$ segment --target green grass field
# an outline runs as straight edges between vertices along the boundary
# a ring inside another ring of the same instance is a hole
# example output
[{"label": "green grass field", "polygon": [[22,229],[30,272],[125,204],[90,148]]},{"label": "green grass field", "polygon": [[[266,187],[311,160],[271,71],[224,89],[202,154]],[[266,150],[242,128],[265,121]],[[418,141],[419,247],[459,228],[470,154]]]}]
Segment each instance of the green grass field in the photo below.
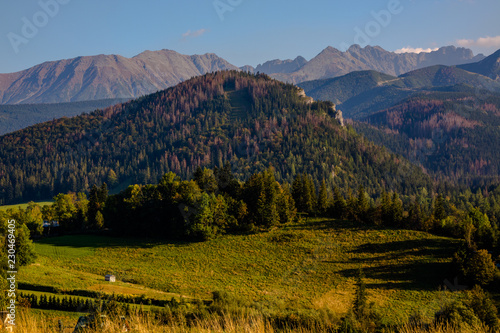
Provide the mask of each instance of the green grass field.
[{"label": "green grass field", "polygon": [[[5,211],[9,209],[13,209],[15,210],[19,208],[25,209],[28,207],[28,203],[21,203],[23,204],[10,205],[6,205],[0,206],[0,210],[1,210]],[[44,201],[42,202],[37,202],[35,203],[41,206],[50,205],[54,203],[50,201]]]},{"label": "green grass field", "polygon": [[[83,289],[130,294],[145,294],[150,297],[170,299],[173,295],[209,299],[212,291],[224,290],[239,298],[260,303],[265,307],[282,309],[291,308],[329,309],[340,314],[345,313],[352,302],[355,289],[355,278],[359,269],[363,269],[371,301],[380,307],[383,317],[393,323],[404,321],[414,312],[419,311],[430,318],[444,302],[456,296],[452,293],[440,290],[445,279],[452,281],[450,262],[459,241],[415,231],[381,229],[345,221],[321,219],[310,220],[265,233],[244,236],[230,235],[199,243],[164,242],[85,235],[68,236],[44,239],[35,244],[39,257],[35,263],[23,269],[18,276],[19,281],[54,286],[67,289]],[[118,283],[104,283],[103,276],[109,273],[116,274]]]}]

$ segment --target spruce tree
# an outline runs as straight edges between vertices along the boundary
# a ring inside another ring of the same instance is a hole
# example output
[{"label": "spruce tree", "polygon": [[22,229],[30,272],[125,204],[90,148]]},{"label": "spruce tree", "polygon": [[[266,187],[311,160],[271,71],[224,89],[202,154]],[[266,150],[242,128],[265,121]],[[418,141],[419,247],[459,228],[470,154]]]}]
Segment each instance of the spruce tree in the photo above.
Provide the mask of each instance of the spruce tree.
[{"label": "spruce tree", "polygon": [[323,179],[320,186],[318,196],[317,205],[317,209],[316,209],[319,215],[325,215],[329,207],[329,199],[325,180]]},{"label": "spruce tree", "polygon": [[446,218],[446,213],[444,203],[444,199],[442,195],[440,194],[439,194],[436,199],[434,206],[434,210],[433,215],[435,219],[439,221],[445,218]]},{"label": "spruce tree", "polygon": [[366,191],[365,193],[364,189],[362,185],[358,188],[358,193],[357,197],[356,208],[355,214],[358,219],[362,221],[366,221],[367,219],[367,215],[369,208],[369,203],[368,201]]},{"label": "spruce tree", "polygon": [[334,187],[334,195],[333,212],[333,216],[337,218],[341,218],[345,217],[345,214],[347,209],[347,205],[345,200],[338,187]]}]

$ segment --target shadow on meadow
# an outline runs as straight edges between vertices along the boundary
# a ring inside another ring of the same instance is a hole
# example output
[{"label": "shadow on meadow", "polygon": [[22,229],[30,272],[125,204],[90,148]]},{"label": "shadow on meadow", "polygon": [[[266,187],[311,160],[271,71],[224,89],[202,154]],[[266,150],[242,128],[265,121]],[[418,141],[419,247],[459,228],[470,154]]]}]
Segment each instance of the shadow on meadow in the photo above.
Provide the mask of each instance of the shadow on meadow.
[{"label": "shadow on meadow", "polygon": [[[350,252],[358,256],[347,261],[360,267],[365,265],[364,272],[365,276],[370,279],[388,281],[379,283],[366,283],[369,288],[417,290],[436,290],[443,285],[445,279],[453,280],[454,274],[453,266],[450,261],[459,243],[449,239],[413,239],[415,240],[397,241],[382,243],[365,243]],[[355,278],[359,270],[355,269],[346,269],[338,272],[342,275]]]},{"label": "shadow on meadow", "polygon": [[122,247],[135,248],[152,248],[159,245],[172,245],[180,247],[189,245],[191,242],[153,239],[141,239],[117,237],[98,235],[68,235],[64,236],[61,236],[45,238],[37,241],[37,243],[63,247],[86,248],[118,248]]},{"label": "shadow on meadow", "polygon": [[297,230],[312,230],[310,229],[319,230],[328,230],[335,229],[340,230],[344,229],[352,231],[361,230],[377,230],[377,227],[370,225],[370,226],[358,223],[352,221],[329,218],[327,220],[326,218],[304,217],[303,221],[299,223],[287,226],[287,228]]}]

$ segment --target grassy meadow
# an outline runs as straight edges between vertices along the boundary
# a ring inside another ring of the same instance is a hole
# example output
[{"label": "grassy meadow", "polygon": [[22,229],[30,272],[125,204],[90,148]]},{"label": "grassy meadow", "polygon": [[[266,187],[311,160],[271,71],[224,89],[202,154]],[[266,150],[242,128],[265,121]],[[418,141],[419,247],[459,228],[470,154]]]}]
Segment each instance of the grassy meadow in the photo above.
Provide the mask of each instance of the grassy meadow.
[{"label": "grassy meadow", "polygon": [[[16,210],[20,208],[24,210],[25,209],[28,207],[29,203],[21,203],[23,204],[5,205],[0,205],[0,210],[5,211],[9,210],[10,209]],[[44,206],[53,204],[53,202],[49,201],[44,201],[40,202],[34,202],[40,206]]]},{"label": "grassy meadow", "polygon": [[[341,316],[347,312],[353,301],[358,270],[363,268],[370,302],[375,302],[387,324],[405,323],[411,315],[419,312],[430,321],[434,313],[446,302],[454,298],[456,294],[442,290],[443,280],[453,280],[450,262],[458,241],[417,231],[384,229],[346,221],[310,218],[304,221],[265,233],[249,235],[227,235],[207,242],[191,243],[128,239],[89,235],[76,235],[48,238],[35,243],[39,256],[35,263],[22,269],[17,277],[20,282],[52,286],[64,289],[86,289],[110,293],[144,295],[158,299],[169,299],[175,297],[210,299],[212,291],[225,291],[239,299],[257,304],[264,309],[327,309]],[[104,282],[104,274],[116,274],[117,283]]]}]

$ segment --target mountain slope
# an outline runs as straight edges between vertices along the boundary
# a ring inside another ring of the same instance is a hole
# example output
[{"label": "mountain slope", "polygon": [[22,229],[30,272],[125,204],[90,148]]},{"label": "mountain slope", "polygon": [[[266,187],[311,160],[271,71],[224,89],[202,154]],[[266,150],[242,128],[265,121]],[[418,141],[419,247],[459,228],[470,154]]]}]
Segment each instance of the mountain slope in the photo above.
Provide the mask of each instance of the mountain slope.
[{"label": "mountain slope", "polygon": [[475,63],[460,65],[456,67],[472,72],[478,73],[488,77],[494,80],[500,80],[500,49],[493,54],[486,58],[478,62]]},{"label": "mountain slope", "polygon": [[413,70],[434,65],[445,65],[449,66],[473,62],[484,59],[483,55],[474,56],[471,50],[463,48],[456,48],[453,46],[443,47],[436,51],[428,53],[406,53],[400,54],[387,51],[377,46],[367,46],[363,48],[357,45],[353,45],[345,53],[331,47],[327,48],[296,71],[292,73],[275,73],[270,76],[285,82],[298,83],[312,80],[337,77],[356,71],[373,70],[387,74],[397,76]]},{"label": "mountain slope", "polygon": [[105,100],[85,101],[80,102],[41,104],[29,104],[7,105],[0,105],[0,135],[15,131],[39,123],[63,117],[71,117],[85,113],[89,113],[97,109],[101,109],[126,101],[126,99],[109,99]]},{"label": "mountain slope", "polygon": [[358,71],[356,72],[352,72],[343,76],[330,79],[316,80],[303,82],[297,85],[304,89],[307,95],[319,100],[329,100],[336,104],[340,104],[347,100],[364,92],[375,88],[385,84],[395,82],[399,78],[374,71]]},{"label": "mountain slope", "polygon": [[493,179],[498,181],[500,173],[500,152],[496,147],[500,147],[500,94],[471,88],[459,91],[428,92],[414,96],[399,103],[394,106],[364,118],[362,123],[355,123],[355,128],[362,132],[367,138],[385,146],[438,175],[459,183],[472,181]]},{"label": "mountain slope", "polygon": [[299,56],[293,60],[290,59],[286,60],[280,60],[278,59],[266,62],[263,64],[258,65],[255,69],[255,73],[260,72],[265,74],[282,73],[291,73],[296,71],[306,64],[307,60],[300,56]]},{"label": "mountain slope", "polygon": [[5,203],[51,197],[60,192],[86,190],[92,185],[106,181],[111,188],[134,183],[153,183],[169,170],[187,178],[199,166],[220,166],[228,160],[237,176],[244,178],[273,164],[278,179],[290,181],[300,172],[307,172],[319,181],[324,178],[329,184],[347,188],[355,188],[362,183],[370,193],[393,189],[401,193],[412,193],[419,187],[432,187],[429,178],[418,168],[358,135],[352,129],[341,127],[335,117],[337,113],[329,102],[309,102],[308,98],[302,97],[296,87],[273,80],[264,75],[256,76],[232,71],[216,73],[194,78],[169,89],[100,111],[72,118],[65,118],[41,124],[0,137],[0,202]]},{"label": "mountain slope", "polygon": [[167,88],[192,77],[214,71],[223,70],[238,69],[226,61],[213,54],[187,56],[168,50],[146,51],[132,58],[127,58],[117,55],[103,55],[83,57],[43,63],[21,72],[9,74],[0,74],[0,104],[37,103],[55,103],[116,98],[133,98]]},{"label": "mountain slope", "polygon": [[500,92],[500,83],[482,75],[466,71],[460,68],[437,65],[416,70],[396,77],[373,71],[365,71],[355,72],[339,77],[331,79],[309,81],[298,84],[307,94],[315,99],[328,100],[336,104],[346,118],[360,119],[378,111],[392,106],[412,95],[426,91],[441,91],[445,89],[451,90],[462,89],[457,86],[471,87],[493,91]]}]

